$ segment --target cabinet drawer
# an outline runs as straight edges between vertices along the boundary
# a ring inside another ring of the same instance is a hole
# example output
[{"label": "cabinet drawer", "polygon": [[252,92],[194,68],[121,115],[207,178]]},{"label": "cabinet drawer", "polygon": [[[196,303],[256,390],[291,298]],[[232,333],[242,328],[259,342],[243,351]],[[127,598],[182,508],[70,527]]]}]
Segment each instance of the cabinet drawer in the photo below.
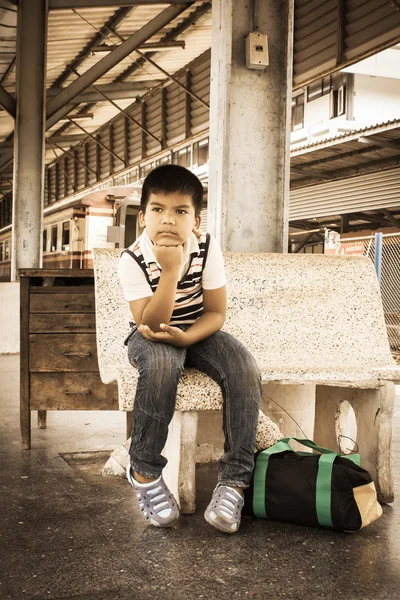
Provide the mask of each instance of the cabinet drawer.
[{"label": "cabinet drawer", "polygon": [[35,313],[30,316],[29,321],[29,327],[30,333],[87,333],[95,333],[95,314],[91,313],[83,314],[79,313],[73,314],[56,314],[52,313],[48,314]]},{"label": "cabinet drawer", "polygon": [[30,377],[30,410],[113,410],[118,409],[117,384],[107,385],[103,384],[98,373],[32,373]]},{"label": "cabinet drawer", "polygon": [[66,293],[54,294],[44,293],[42,294],[36,293],[30,295],[30,313],[95,313],[95,302],[94,293],[72,293],[68,294]]},{"label": "cabinet drawer", "polygon": [[75,371],[79,372],[90,371],[98,371],[96,334],[38,334],[34,333],[29,335],[29,370],[32,372],[66,372]]}]

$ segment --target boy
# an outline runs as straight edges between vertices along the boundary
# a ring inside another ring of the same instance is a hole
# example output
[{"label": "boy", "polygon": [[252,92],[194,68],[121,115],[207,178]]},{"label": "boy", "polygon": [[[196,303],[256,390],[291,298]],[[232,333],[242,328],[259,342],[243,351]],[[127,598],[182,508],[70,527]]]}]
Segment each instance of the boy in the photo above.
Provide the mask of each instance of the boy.
[{"label": "boy", "polygon": [[204,372],[221,386],[223,394],[223,428],[225,436],[224,455],[219,462],[219,481],[204,515],[208,523],[223,532],[234,533],[239,529],[243,499],[243,489],[249,486],[254,464],[253,456],[261,390],[260,374],[254,359],[240,342],[228,333],[221,331],[225,319],[226,301],[225,277],[222,253],[215,239],[198,232],[203,194],[202,184],[193,173],[178,165],[164,165],[151,171],[143,183],[139,221],[145,228],[142,234],[120,257],[119,277],[132,314],[132,330],[127,340],[129,361],[140,371],[133,411],[133,427],[127,476],[137,495],[141,511],[148,522],[156,526],[166,527],[174,525],[180,516],[177,504],[162,478],[162,470],[167,461],[161,454],[167,438],[168,426],[174,414],[177,386],[184,367],[192,367]]}]

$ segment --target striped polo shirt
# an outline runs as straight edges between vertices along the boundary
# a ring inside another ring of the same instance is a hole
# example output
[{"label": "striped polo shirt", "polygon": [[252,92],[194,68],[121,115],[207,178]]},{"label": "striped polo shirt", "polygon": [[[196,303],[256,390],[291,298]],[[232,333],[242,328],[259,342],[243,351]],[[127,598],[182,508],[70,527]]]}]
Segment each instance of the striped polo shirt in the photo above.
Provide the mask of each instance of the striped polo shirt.
[{"label": "striped polo shirt", "polygon": [[[177,286],[174,307],[170,322],[171,325],[191,325],[203,314],[203,289],[214,289],[224,286],[226,282],[223,264],[222,253],[215,239],[207,233],[198,238],[193,233],[184,247],[184,263]],[[131,301],[150,296],[155,293],[160,279],[161,269],[156,260],[152,248],[152,243],[145,230],[141,236],[127,249],[122,253],[119,266],[119,275],[126,300]]]}]

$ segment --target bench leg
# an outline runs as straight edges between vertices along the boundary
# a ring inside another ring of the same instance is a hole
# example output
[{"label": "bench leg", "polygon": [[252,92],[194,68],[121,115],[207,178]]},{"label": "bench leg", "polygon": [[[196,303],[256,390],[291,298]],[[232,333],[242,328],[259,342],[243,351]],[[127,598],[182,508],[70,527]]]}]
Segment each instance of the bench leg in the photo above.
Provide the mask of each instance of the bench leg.
[{"label": "bench leg", "polygon": [[47,411],[42,410],[38,410],[38,415],[37,413],[38,419],[38,428],[41,429],[46,429],[47,427]]},{"label": "bench leg", "polygon": [[195,470],[196,464],[196,444],[198,417],[198,412],[190,411],[185,412],[175,411],[174,416],[170,424],[167,442],[163,451],[163,455],[168,459],[168,463],[163,472],[163,476],[166,483],[178,502],[180,509],[183,514],[190,514],[195,512],[196,506]]},{"label": "bench leg", "polygon": [[393,502],[394,496],[392,474],[391,457],[392,424],[395,390],[393,382],[381,380],[379,389],[363,389],[321,386],[317,386],[316,397],[314,440],[317,444],[330,448],[339,452],[340,448],[338,442],[336,426],[342,401],[347,401],[354,410],[357,427],[356,441],[361,459],[361,466],[369,471],[375,483],[379,502],[384,503]]}]

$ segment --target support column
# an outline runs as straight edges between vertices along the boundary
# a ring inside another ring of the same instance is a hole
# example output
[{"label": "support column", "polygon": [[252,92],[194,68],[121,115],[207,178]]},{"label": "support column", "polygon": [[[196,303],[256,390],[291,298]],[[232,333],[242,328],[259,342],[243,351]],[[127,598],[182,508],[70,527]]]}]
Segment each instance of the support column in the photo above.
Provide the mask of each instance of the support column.
[{"label": "support column", "polygon": [[44,138],[47,26],[48,0],[20,0],[18,8],[16,84],[17,106],[14,141],[13,209],[12,266],[11,278],[15,281],[17,269],[41,267],[41,227],[43,212],[44,180]]},{"label": "support column", "polygon": [[[291,108],[294,1],[269,0],[249,2],[245,0],[212,0],[212,28],[209,186],[208,193],[208,228],[220,241],[224,251],[282,252],[287,250],[289,179],[290,112]],[[268,34],[269,66],[264,70],[247,69],[245,62],[245,39],[253,27],[252,15],[256,15],[259,32]]]}]

